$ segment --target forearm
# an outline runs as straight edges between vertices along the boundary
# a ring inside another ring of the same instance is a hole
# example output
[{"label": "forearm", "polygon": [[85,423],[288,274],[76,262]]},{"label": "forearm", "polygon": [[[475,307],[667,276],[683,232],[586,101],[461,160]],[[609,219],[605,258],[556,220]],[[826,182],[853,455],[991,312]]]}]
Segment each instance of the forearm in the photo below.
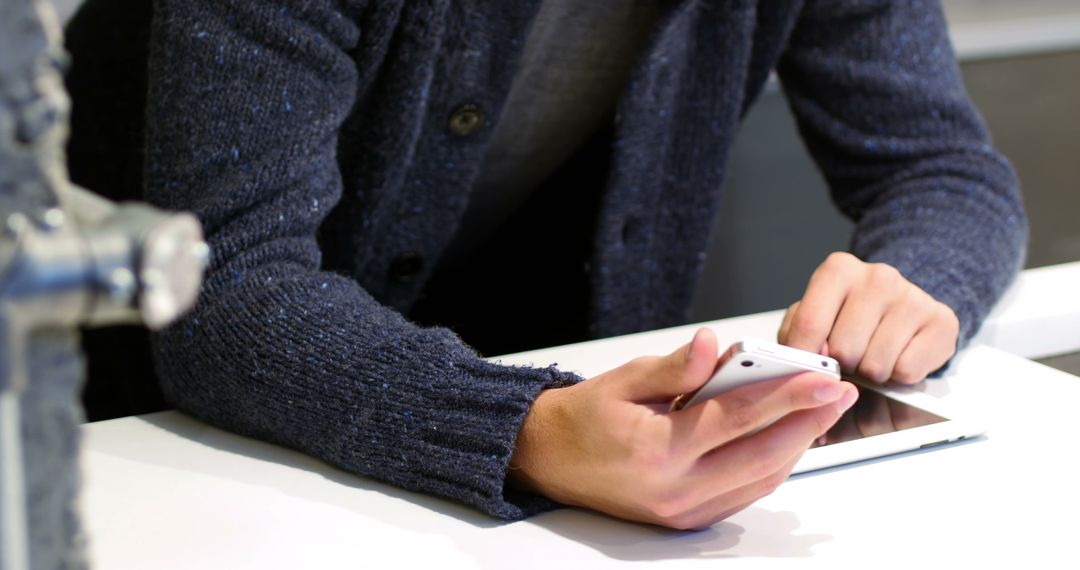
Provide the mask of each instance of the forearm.
[{"label": "forearm", "polygon": [[960,319],[960,344],[968,340],[1021,266],[1027,237],[1027,226],[1015,174],[1006,160],[992,148],[987,131],[964,90],[948,38],[943,14],[937,2],[896,3],[883,1],[858,4],[824,1],[807,4],[780,69],[788,97],[799,119],[800,129],[832,189],[835,201],[857,224],[851,250],[865,261],[884,262],[896,267],[906,278],[954,310]]},{"label": "forearm", "polygon": [[533,496],[508,494],[503,482],[516,433],[535,396],[544,388],[569,384],[575,377],[552,369],[511,368],[492,364],[477,357],[445,329],[419,329],[367,297],[352,281],[338,276],[306,273],[284,266],[259,270],[232,294],[204,299],[195,313],[154,340],[165,395],[180,409],[232,431],[296,448],[347,470],[410,489],[450,497],[500,517],[518,518],[545,506]]},{"label": "forearm", "polygon": [[516,432],[538,391],[574,381],[574,376],[553,370],[502,367],[486,363],[446,330],[418,328],[381,304],[351,279],[323,271],[316,232],[343,192],[337,150],[339,128],[355,104],[358,72],[349,52],[357,49],[360,33],[350,12],[337,2],[285,3],[159,0],[155,14],[150,64],[147,145],[147,198],[162,206],[193,210],[204,224],[213,257],[199,305],[185,320],[154,338],[155,354],[165,394],[179,408],[224,428],[303,450],[340,467],[411,489],[454,498],[501,517],[520,518],[544,504],[532,496],[506,494],[503,483]]},{"label": "forearm", "polygon": [[926,173],[892,185],[859,219],[852,242],[852,252],[867,261],[887,263],[899,269],[907,279],[953,309],[960,321],[959,344],[963,345],[973,336],[990,309],[1002,295],[1022,265],[1027,239],[1027,224],[1018,193],[1018,185],[1010,167],[998,155],[987,152],[981,156],[947,155],[920,165]]}]

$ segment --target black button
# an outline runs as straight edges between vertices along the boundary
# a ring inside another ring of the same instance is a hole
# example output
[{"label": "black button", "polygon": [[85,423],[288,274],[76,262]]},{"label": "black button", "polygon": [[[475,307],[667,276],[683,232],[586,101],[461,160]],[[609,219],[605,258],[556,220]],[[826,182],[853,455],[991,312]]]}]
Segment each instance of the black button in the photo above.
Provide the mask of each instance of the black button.
[{"label": "black button", "polygon": [[423,257],[419,254],[414,252],[410,252],[401,255],[394,259],[390,264],[388,273],[391,278],[400,282],[405,282],[409,281],[422,271],[424,262]]},{"label": "black button", "polygon": [[475,132],[483,125],[485,118],[483,111],[478,107],[474,105],[463,105],[455,110],[450,116],[449,121],[449,129],[452,134],[459,136],[467,136]]}]

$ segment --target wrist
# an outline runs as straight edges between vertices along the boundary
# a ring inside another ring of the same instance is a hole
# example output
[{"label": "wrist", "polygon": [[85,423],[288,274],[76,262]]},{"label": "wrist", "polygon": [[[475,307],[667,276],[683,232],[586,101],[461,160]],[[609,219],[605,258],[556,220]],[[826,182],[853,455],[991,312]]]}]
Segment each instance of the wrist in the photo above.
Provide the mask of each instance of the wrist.
[{"label": "wrist", "polygon": [[553,418],[559,414],[561,394],[567,388],[551,388],[540,392],[527,414],[517,435],[507,474],[507,484],[517,489],[545,495],[544,476],[551,471],[554,462],[548,447],[557,431]]}]

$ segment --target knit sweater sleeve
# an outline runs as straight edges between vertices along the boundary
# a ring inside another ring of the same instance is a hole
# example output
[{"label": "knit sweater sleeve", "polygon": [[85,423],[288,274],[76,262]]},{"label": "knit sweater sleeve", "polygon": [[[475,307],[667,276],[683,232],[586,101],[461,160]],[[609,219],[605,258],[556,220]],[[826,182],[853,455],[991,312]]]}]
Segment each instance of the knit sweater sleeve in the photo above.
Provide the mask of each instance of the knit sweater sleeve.
[{"label": "knit sweater sleeve", "polygon": [[355,101],[359,70],[348,52],[362,48],[356,5],[332,0],[281,3],[217,0],[157,0],[153,26],[147,119],[146,193],[149,200],[165,207],[193,210],[203,222],[213,256],[201,297],[191,315],[155,337],[155,355],[165,395],[180,409],[229,430],[299,449],[341,468],[409,489],[452,498],[502,518],[519,518],[549,506],[545,499],[508,490],[504,482],[517,431],[536,395],[543,389],[573,383],[577,377],[552,369],[501,366],[483,360],[446,329],[417,327],[375,300],[353,280],[321,270],[316,230],[340,196],[342,185],[336,157],[337,131]]},{"label": "knit sweater sleeve", "polygon": [[992,148],[987,131],[965,92],[949,40],[942,8],[936,0],[842,2],[824,0],[807,2],[778,70],[803,137],[831,187],[836,204],[857,223],[851,250],[863,260],[893,264],[905,277],[954,310],[960,321],[960,345],[966,344],[1022,265],[1028,232],[1017,179],[1008,161]]}]

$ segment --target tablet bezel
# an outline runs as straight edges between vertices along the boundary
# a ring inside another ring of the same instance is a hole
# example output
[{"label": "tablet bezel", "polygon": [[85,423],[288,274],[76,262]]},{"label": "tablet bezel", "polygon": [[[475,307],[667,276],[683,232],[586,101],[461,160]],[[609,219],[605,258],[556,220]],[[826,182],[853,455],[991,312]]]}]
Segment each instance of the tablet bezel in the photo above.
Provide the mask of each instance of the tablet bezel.
[{"label": "tablet bezel", "polygon": [[943,405],[939,399],[911,387],[888,385],[876,385],[866,381],[845,379],[864,388],[943,418],[940,422],[809,449],[797,463],[791,475],[807,473],[833,467],[854,464],[860,462],[976,438],[986,433],[988,429],[985,420],[965,410],[959,410]]}]

